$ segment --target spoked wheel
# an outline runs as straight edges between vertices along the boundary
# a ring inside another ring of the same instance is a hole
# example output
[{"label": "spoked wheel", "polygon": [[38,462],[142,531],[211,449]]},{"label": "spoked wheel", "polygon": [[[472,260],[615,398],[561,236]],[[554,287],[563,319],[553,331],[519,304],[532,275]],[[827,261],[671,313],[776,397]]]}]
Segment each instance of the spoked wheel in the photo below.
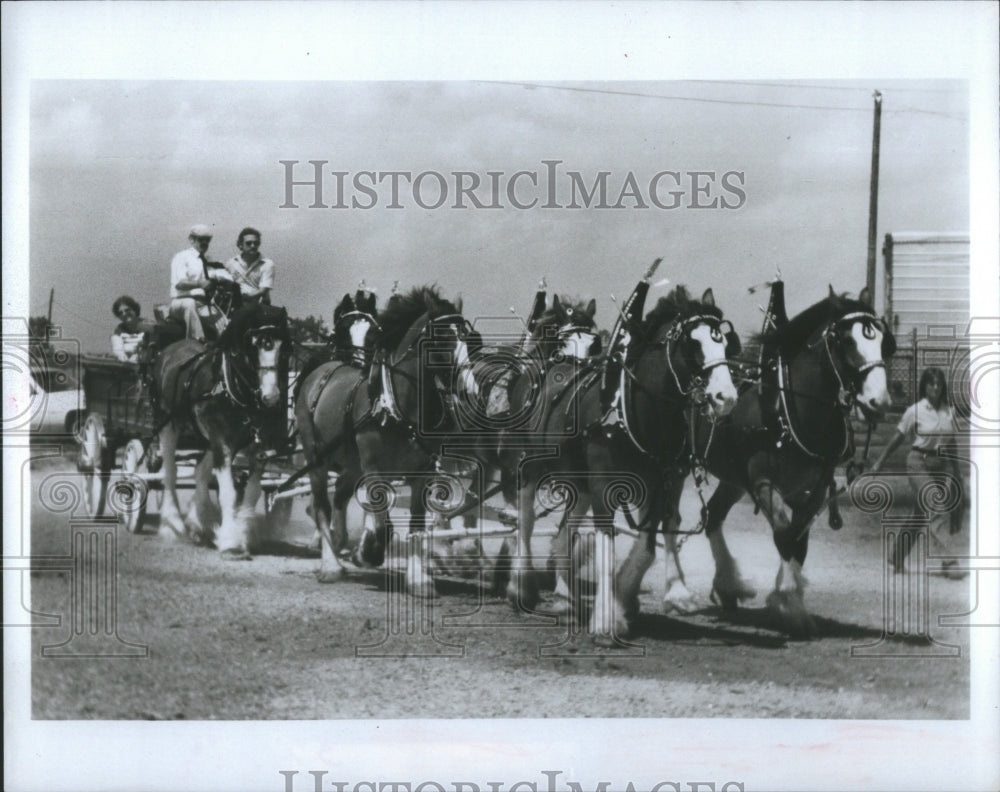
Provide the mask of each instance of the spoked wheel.
[{"label": "spoked wheel", "polygon": [[81,431],[81,445],[78,466],[83,475],[83,498],[86,514],[91,517],[100,517],[104,514],[110,472],[107,466],[106,439],[103,421],[98,414],[91,413],[86,418]]},{"label": "spoked wheel", "polygon": [[[123,510],[125,528],[130,533],[140,533],[146,513],[147,485],[144,479],[141,484],[133,477],[130,492]],[[148,472],[145,450],[140,440],[133,438],[126,445],[123,452],[122,467],[123,472],[127,478],[133,476],[138,477]]]}]

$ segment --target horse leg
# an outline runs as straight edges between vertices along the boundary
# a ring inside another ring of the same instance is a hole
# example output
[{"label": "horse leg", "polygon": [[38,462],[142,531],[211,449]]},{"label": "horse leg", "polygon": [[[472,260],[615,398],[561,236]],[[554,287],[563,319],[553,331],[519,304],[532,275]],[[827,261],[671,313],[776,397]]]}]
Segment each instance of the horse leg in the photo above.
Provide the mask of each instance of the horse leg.
[{"label": "horse leg", "polygon": [[815,633],[815,625],[804,605],[804,589],[807,583],[802,570],[809,534],[801,530],[804,526],[801,516],[789,507],[780,493],[771,483],[765,480],[757,484],[755,488],[757,501],[772,527],[774,542],[781,558],[773,592],[767,596],[767,605],[777,613],[786,632],[792,637],[806,638]]},{"label": "horse leg", "polygon": [[831,470],[830,477],[830,481],[828,487],[828,523],[830,528],[834,530],[838,530],[843,527],[844,522],[842,517],[838,495],[837,483]]},{"label": "horse leg", "polygon": [[725,540],[723,529],[724,521],[730,510],[743,497],[743,490],[737,485],[722,480],[707,503],[706,532],[715,565],[715,572],[712,588],[712,596],[726,610],[736,609],[741,601],[751,600],[758,595],[753,585],[742,577],[737,563],[731,554]]},{"label": "horse leg", "polygon": [[263,471],[263,460],[258,455],[258,447],[252,447],[249,453],[249,465],[248,476],[242,498],[237,509],[237,519],[244,521],[248,529],[248,552],[255,552],[272,538],[268,526],[268,521],[259,518],[256,511],[256,506],[260,499],[262,492],[261,480]]},{"label": "horse leg", "polygon": [[678,539],[681,521],[679,506],[685,479],[685,474],[670,473],[667,477],[665,488],[662,531],[665,539],[664,561],[665,569],[665,584],[662,608],[664,613],[690,614],[704,607],[705,603],[688,589],[679,558],[680,547]]},{"label": "horse leg", "polygon": [[516,610],[532,610],[537,606],[539,599],[538,584],[533,572],[530,548],[535,519],[534,507],[536,484],[532,477],[526,477],[517,491],[518,522],[515,553],[511,561],[512,566],[510,579],[507,586],[507,599]]},{"label": "horse leg", "polygon": [[219,551],[225,560],[250,560],[250,554],[248,549],[249,539],[246,523],[237,518],[237,496],[232,467],[233,455],[231,450],[220,443],[213,451],[215,459],[214,471],[216,476],[222,519],[216,542]]},{"label": "horse leg", "polygon": [[427,569],[427,547],[425,525],[426,514],[425,501],[427,486],[426,477],[412,478],[408,481],[411,494],[406,575],[406,586],[408,595],[418,598],[430,598],[435,596],[434,583]]},{"label": "horse leg", "polygon": [[184,523],[181,514],[177,494],[177,478],[176,451],[178,434],[173,421],[169,421],[161,430],[159,434],[163,475],[163,503],[160,510],[160,525],[168,530],[159,531],[163,539],[173,540],[181,539],[185,537]]},{"label": "horse leg", "polygon": [[212,465],[213,453],[209,449],[199,460],[195,467],[195,489],[186,514],[184,520],[186,532],[193,542],[200,545],[211,546],[214,540],[215,532],[215,525],[217,516],[211,502],[210,491],[210,481],[212,473]]},{"label": "horse leg", "polygon": [[[309,471],[312,515],[317,532],[320,538],[320,565],[317,575],[318,583],[332,583],[340,578],[343,568],[337,558],[338,547],[335,532],[331,534],[331,506],[328,494],[328,472],[324,464]],[[335,486],[335,504],[343,489],[349,489],[348,498],[354,489],[346,487],[342,476],[338,476]],[[342,519],[342,527],[346,533]]]},{"label": "horse leg", "polygon": [[582,542],[575,542],[582,522],[590,506],[589,495],[579,487],[575,498],[569,509],[564,512],[551,546],[547,566],[555,577],[554,594],[555,600],[549,611],[557,615],[568,613],[579,604],[572,595],[571,577],[574,567],[579,577],[587,558]]}]

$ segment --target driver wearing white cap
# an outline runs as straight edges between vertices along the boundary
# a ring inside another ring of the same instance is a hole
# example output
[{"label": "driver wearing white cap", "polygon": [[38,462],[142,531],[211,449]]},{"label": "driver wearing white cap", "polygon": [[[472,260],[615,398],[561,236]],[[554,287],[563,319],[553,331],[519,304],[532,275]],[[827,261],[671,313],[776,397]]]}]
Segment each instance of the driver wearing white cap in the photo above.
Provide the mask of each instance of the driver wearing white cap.
[{"label": "driver wearing white cap", "polygon": [[171,261],[170,292],[170,317],[184,321],[187,337],[204,341],[204,331],[200,316],[211,316],[211,310],[206,301],[206,288],[209,284],[211,278],[232,279],[224,269],[209,269],[205,257],[212,238],[211,228],[204,224],[196,224],[191,229],[189,235],[190,247],[176,254]]}]

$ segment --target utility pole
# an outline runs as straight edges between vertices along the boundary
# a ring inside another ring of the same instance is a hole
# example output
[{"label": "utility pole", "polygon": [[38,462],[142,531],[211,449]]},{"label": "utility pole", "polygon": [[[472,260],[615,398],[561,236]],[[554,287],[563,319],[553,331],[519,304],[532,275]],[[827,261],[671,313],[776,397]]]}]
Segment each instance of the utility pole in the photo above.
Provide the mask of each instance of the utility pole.
[{"label": "utility pole", "polygon": [[870,193],[868,242],[866,284],[874,304],[875,294],[876,269],[878,190],[880,137],[880,126],[882,99],[882,94],[876,90],[873,95],[874,101],[874,115]]}]

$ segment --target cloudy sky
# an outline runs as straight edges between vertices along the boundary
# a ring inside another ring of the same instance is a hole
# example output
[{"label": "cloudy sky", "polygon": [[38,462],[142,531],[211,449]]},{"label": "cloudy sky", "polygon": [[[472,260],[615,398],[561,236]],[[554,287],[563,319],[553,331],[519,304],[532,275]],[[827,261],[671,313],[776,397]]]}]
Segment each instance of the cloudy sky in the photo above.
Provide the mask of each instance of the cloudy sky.
[{"label": "cloudy sky", "polygon": [[[54,320],[91,350],[100,350],[113,323],[109,304],[122,291],[137,297],[146,311],[167,297],[170,257],[184,246],[190,224],[205,221],[217,230],[209,256],[220,260],[236,254],[235,235],[246,224],[263,231],[263,251],[279,265],[274,298],[294,315],[330,315],[335,302],[363,278],[386,296],[391,286],[438,282],[448,294],[462,294],[470,317],[527,310],[538,276],[545,275],[553,290],[598,299],[600,323],[613,323],[612,293],[622,298],[654,257],[665,258],[658,275],[700,291],[709,286],[742,333],[756,329],[760,297],[749,297],[746,288],[782,270],[793,312],[824,295],[828,281],[838,290],[858,291],[865,278],[874,89],[883,92],[878,239],[890,230],[968,231],[969,147],[968,91],[962,81],[870,81],[605,81],[237,82],[219,81],[37,80],[30,87],[30,297],[32,313],[45,313],[50,287],[56,287]],[[347,208],[314,208],[314,187],[294,187],[292,208],[286,206],[286,173],[299,182],[315,179],[311,160],[323,160],[323,203]],[[578,186],[591,190],[605,172],[607,200],[585,200]],[[460,177],[482,204],[456,195],[456,171],[472,174]],[[398,200],[393,201],[391,172],[398,172]],[[342,202],[333,172],[343,172]]]}]

